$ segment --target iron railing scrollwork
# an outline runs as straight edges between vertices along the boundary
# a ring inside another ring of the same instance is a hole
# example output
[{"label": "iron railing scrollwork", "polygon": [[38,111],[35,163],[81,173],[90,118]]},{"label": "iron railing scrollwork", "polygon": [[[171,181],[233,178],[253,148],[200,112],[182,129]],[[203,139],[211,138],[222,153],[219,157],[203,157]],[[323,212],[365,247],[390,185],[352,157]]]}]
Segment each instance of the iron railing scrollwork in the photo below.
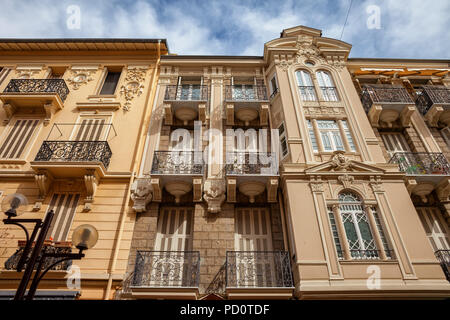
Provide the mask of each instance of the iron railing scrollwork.
[{"label": "iron railing scrollwork", "polygon": [[268,175],[273,176],[278,175],[278,165],[277,156],[275,152],[262,153],[263,152],[234,152],[226,154],[226,175]]},{"label": "iron railing scrollwork", "polygon": [[415,102],[417,107],[420,112],[424,115],[431,109],[433,105],[446,105],[450,106],[450,89],[444,86],[440,86],[424,85],[419,88],[416,92],[417,98]]},{"label": "iron railing scrollwork", "polygon": [[261,85],[227,85],[225,88],[225,100],[228,101],[268,101],[267,88]]},{"label": "iron railing scrollwork", "polygon": [[[351,259],[358,260],[380,260],[381,258],[381,250],[373,249],[366,249],[362,250],[358,249],[351,249],[350,251],[349,249],[350,257]],[[394,259],[394,251],[392,250],[384,250],[385,255],[388,260]],[[344,253],[341,249],[338,252],[338,258],[341,260],[345,259],[344,258]]]},{"label": "iron railing scrollwork", "polygon": [[293,280],[290,259],[288,252],[284,251],[228,251],[226,255],[226,287],[233,287],[241,288],[252,287],[293,287]]},{"label": "iron railing scrollwork", "polygon": [[64,102],[67,97],[69,90],[64,80],[62,79],[11,79],[7,86],[4,90],[5,93],[54,93],[59,95],[60,99]]},{"label": "iron railing scrollwork", "polygon": [[41,161],[80,162],[99,162],[103,163],[104,167],[108,168],[112,154],[111,150],[107,141],[44,141],[35,158],[35,161]]},{"label": "iron railing scrollwork", "polygon": [[200,255],[198,251],[137,251],[134,273],[130,287],[199,287],[200,265]]},{"label": "iron railing scrollwork", "polygon": [[445,157],[442,153],[421,153],[404,152],[400,152],[394,154],[388,163],[398,163],[400,171],[404,172],[408,175],[423,175],[427,174],[442,175],[446,175],[450,174],[450,165]]},{"label": "iron railing scrollwork", "polygon": [[450,250],[437,250],[435,253],[435,255],[439,262],[448,281],[450,281]]},{"label": "iron railing scrollwork", "polygon": [[190,84],[182,84],[180,85],[169,85],[166,87],[165,96],[164,100],[169,101],[208,101],[208,86],[204,85]]},{"label": "iron railing scrollwork", "polygon": [[203,152],[199,151],[181,151],[173,150],[171,151],[155,151],[152,166],[151,174],[188,174],[201,175],[204,173],[204,169]]},{"label": "iron railing scrollwork", "polygon": [[397,86],[385,84],[374,84],[372,85],[364,85],[362,90],[361,99],[364,109],[368,113],[373,104],[414,104],[414,102],[406,89],[402,86]]},{"label": "iron railing scrollwork", "polygon": [[[15,270],[23,252],[24,247],[19,247],[14,254],[5,261],[5,270]],[[55,253],[64,254],[73,252],[71,247],[62,247],[48,246],[44,246],[44,248],[40,255],[38,259],[40,260],[44,252],[47,253]],[[72,260],[67,260],[57,264],[50,270],[67,270],[72,264]],[[43,271],[61,258],[50,257],[46,257],[45,261],[43,265]],[[24,268],[26,268],[26,264],[25,262]]]}]

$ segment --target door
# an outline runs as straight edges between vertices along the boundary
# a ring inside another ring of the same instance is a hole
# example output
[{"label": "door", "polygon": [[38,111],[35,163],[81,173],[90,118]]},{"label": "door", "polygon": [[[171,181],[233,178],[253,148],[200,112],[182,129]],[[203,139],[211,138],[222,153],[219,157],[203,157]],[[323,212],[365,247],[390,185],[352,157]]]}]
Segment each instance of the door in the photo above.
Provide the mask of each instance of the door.
[{"label": "door", "polygon": [[409,147],[403,134],[399,133],[381,133],[381,136],[385,147],[390,159],[394,156],[395,153],[402,152],[411,152]]},{"label": "door", "polygon": [[158,222],[158,228],[155,245],[155,251],[153,254],[150,265],[152,267],[150,286],[189,286],[198,265],[198,262],[192,254],[192,228],[194,209],[189,207],[161,207]]},{"label": "door", "polygon": [[233,259],[235,263],[234,270],[230,270],[232,275],[234,272],[235,287],[272,287],[276,286],[276,281],[274,261],[274,254],[272,250],[272,244],[269,209],[265,208],[237,208],[235,221],[235,259]]},{"label": "door", "polygon": [[418,213],[424,228],[427,236],[432,246],[434,251],[443,250],[450,250],[450,245],[448,233],[448,229],[440,211],[438,207],[417,207],[416,209]]}]

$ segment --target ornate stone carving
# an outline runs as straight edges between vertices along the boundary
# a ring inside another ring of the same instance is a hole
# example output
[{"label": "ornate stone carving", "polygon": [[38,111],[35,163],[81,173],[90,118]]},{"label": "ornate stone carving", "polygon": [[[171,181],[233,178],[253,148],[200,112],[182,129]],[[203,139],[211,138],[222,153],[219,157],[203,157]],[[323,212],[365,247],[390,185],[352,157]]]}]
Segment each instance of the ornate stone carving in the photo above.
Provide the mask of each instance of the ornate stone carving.
[{"label": "ornate stone carving", "polygon": [[343,107],[331,107],[323,106],[319,107],[305,106],[304,109],[304,113],[305,115],[316,116],[327,116],[325,117],[334,116],[338,116],[342,115],[343,116],[345,115],[345,111]]},{"label": "ornate stone carving", "polygon": [[221,205],[225,199],[225,191],[226,187],[224,179],[207,179],[204,185],[204,193],[203,197],[208,205],[208,212],[214,213],[218,213],[221,209]]},{"label": "ornate stone carving", "polygon": [[347,174],[345,174],[338,177],[338,179],[343,185],[345,189],[350,188],[354,181],[354,177]]},{"label": "ornate stone carving", "polygon": [[85,203],[83,211],[87,212],[91,210],[91,205],[94,200],[94,198],[99,182],[99,178],[95,171],[96,170],[88,170],[88,171],[84,177],[84,181],[86,189],[86,194]]},{"label": "ornate stone carving", "polygon": [[310,182],[310,186],[312,191],[315,192],[323,192],[324,190],[323,186],[323,182],[321,179],[321,177],[312,176]]},{"label": "ornate stone carving", "polygon": [[17,68],[16,71],[16,77],[19,79],[30,79],[34,76],[38,74],[42,69],[40,68]]},{"label": "ornate stone carving", "polygon": [[143,92],[144,86],[142,83],[145,81],[145,77],[148,69],[146,68],[139,68],[128,68],[126,77],[125,78],[125,84],[121,86],[120,94],[125,97],[124,110],[129,111],[131,106],[131,102],[136,96],[140,96]]},{"label": "ornate stone carving", "polygon": [[49,190],[51,184],[53,180],[53,177],[46,171],[39,171],[39,172],[35,174],[35,180],[39,190],[39,194],[36,200],[35,204],[33,208],[34,211],[38,211],[41,209],[42,203],[44,200]]},{"label": "ornate stone carving", "polygon": [[96,73],[97,69],[89,68],[80,68],[74,69],[75,68],[71,69],[71,75],[67,80],[70,86],[71,85],[73,90],[77,90],[79,89],[81,85],[86,84],[94,79],[92,76]]},{"label": "ornate stone carving", "polygon": [[369,183],[374,193],[375,192],[382,192],[383,190],[382,186],[381,177],[377,176],[372,176],[370,177],[370,181]]},{"label": "ornate stone carving", "polygon": [[146,205],[152,200],[153,194],[153,188],[151,184],[151,180],[147,178],[141,178],[135,180],[132,185],[131,192],[131,198],[133,201],[133,209],[137,212],[146,212]]},{"label": "ornate stone carving", "polygon": [[331,158],[331,162],[333,167],[335,171],[345,171],[349,170],[352,166],[351,160],[344,155],[345,151],[335,151],[333,157]]}]

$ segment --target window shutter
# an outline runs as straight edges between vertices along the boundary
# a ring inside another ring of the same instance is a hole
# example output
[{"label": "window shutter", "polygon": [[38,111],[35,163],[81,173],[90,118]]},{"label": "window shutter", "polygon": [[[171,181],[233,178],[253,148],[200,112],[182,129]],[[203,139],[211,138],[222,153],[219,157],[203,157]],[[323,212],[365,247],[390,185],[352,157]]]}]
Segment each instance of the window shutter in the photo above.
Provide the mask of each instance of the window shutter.
[{"label": "window shutter", "polygon": [[188,251],[192,250],[192,237],[193,215],[194,209],[187,207],[163,207],[160,211],[160,215],[158,221],[158,231],[155,246],[155,251]]},{"label": "window shutter", "polygon": [[267,208],[238,208],[236,211],[235,247],[237,251],[272,251],[271,231],[269,214]]},{"label": "window shutter", "polygon": [[393,155],[398,152],[410,152],[410,150],[405,138],[402,133],[382,133],[381,135],[382,139],[390,158],[392,158]]},{"label": "window shutter", "polygon": [[450,243],[448,237],[448,231],[445,222],[442,218],[442,215],[439,208],[433,207],[420,207],[415,209],[417,210],[427,236],[434,250],[434,251],[441,250],[450,250]]},{"label": "window shutter", "polygon": [[0,158],[9,159],[16,159],[21,157],[26,146],[33,134],[40,120],[34,119],[18,119],[14,124],[8,135],[5,139],[0,147]]},{"label": "window shutter", "polygon": [[282,158],[286,157],[287,156],[289,152],[288,147],[286,136],[285,127],[284,128],[284,123],[285,122],[281,123],[278,129],[279,131],[280,146]]},{"label": "window shutter", "polygon": [[58,193],[53,195],[48,210],[54,210],[55,214],[48,233],[46,237],[51,237],[55,241],[66,241],[72,224],[77,206],[81,194],[72,194]]},{"label": "window shutter", "polygon": [[99,141],[100,139],[104,139],[105,125],[105,119],[84,119],[78,129],[78,131],[75,137],[75,141]]}]

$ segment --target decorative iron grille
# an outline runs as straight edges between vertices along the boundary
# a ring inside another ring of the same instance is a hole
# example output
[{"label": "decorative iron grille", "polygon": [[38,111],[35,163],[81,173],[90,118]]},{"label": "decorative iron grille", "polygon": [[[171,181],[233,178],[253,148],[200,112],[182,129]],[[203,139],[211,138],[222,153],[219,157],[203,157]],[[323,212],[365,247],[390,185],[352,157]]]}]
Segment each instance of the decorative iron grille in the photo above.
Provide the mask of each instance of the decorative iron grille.
[{"label": "decorative iron grille", "polygon": [[441,153],[419,153],[404,152],[400,152],[394,154],[388,163],[398,163],[400,171],[404,172],[408,175],[422,175],[429,174],[442,175],[446,175],[450,174],[450,166],[445,156]]},{"label": "decorative iron grille", "polygon": [[60,99],[64,102],[67,97],[69,90],[64,80],[62,79],[11,79],[4,91],[6,93],[54,93],[59,95]]},{"label": "decorative iron grille", "polygon": [[204,85],[186,84],[180,85],[167,85],[165,93],[165,101],[208,101],[208,86]]},{"label": "decorative iron grille", "polygon": [[201,175],[204,173],[204,169],[203,152],[199,151],[174,151],[155,151],[152,166],[151,174],[180,174]]},{"label": "decorative iron grille", "polygon": [[302,102],[303,101],[317,101],[316,94],[314,86],[299,86],[299,90]]},{"label": "decorative iron grille", "polygon": [[[24,250],[24,247],[19,247],[14,254],[5,261],[5,270],[15,270]],[[72,253],[72,247],[62,247],[48,246],[44,246],[43,250],[37,259],[41,259],[43,253]],[[67,260],[58,264],[51,268],[51,270],[67,270],[72,264],[72,260]],[[44,270],[61,258],[47,257],[43,266],[43,270]],[[26,264],[25,262],[24,268],[26,268]],[[28,254],[31,255],[31,252]]]},{"label": "decorative iron grille", "polygon": [[226,175],[268,175],[273,176],[278,175],[278,164],[277,157],[276,153],[272,152],[265,153],[251,152],[235,152],[231,153],[226,153]]},{"label": "decorative iron grille", "polygon": [[293,281],[290,260],[288,252],[284,251],[228,251],[226,255],[226,287],[239,287],[243,288],[248,287],[293,287]]},{"label": "decorative iron grille", "polygon": [[103,163],[104,167],[108,168],[112,154],[111,150],[107,141],[44,141],[35,158],[35,161],[50,161],[71,162],[69,161],[78,162],[99,162]]},{"label": "decorative iron grille", "polygon": [[[381,259],[381,257],[380,250],[370,249],[361,250],[357,249],[351,249],[353,250],[349,250],[351,259],[360,260],[377,260]],[[394,256],[394,251],[392,250],[384,250],[387,259],[395,259]],[[342,250],[341,250],[339,251],[338,252],[338,256],[340,260],[344,259],[344,254]]]},{"label": "decorative iron grille", "polygon": [[416,101],[416,105],[420,112],[425,115],[428,111],[434,104],[443,105],[450,105],[450,90],[444,86],[440,86],[424,85],[416,91],[417,97]]},{"label": "decorative iron grille", "polygon": [[136,263],[131,287],[199,287],[200,263],[200,255],[198,251],[137,251]]},{"label": "decorative iron grille", "polygon": [[440,263],[441,266],[448,281],[450,281],[450,250],[437,250],[435,253],[436,258],[437,258]]},{"label": "decorative iron grille", "polygon": [[227,85],[225,88],[225,100],[228,101],[268,101],[267,89],[265,86],[257,85]]},{"label": "decorative iron grille", "polygon": [[399,86],[384,84],[373,84],[371,85],[364,85],[362,90],[361,99],[364,108],[367,114],[368,113],[373,104],[415,104],[411,97],[403,86]]},{"label": "decorative iron grille", "polygon": [[323,97],[325,101],[339,101],[339,100],[336,88],[334,87],[320,87],[322,94]]}]

